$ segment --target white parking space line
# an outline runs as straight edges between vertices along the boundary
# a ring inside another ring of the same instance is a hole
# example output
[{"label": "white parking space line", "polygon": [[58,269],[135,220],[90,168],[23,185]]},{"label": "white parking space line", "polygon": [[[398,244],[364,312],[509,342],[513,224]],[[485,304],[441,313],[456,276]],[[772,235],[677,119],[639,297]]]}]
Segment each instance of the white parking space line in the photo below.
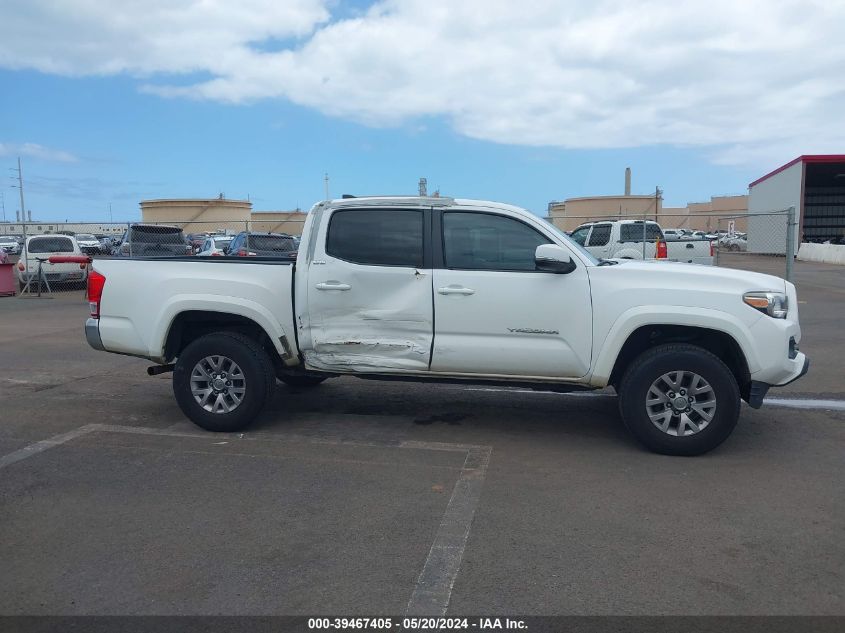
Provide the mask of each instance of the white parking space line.
[{"label": "white parking space line", "polygon": [[[764,405],[778,407],[814,410],[828,410],[845,411],[845,400],[823,399],[816,399],[764,398]],[[503,392],[538,395],[553,395],[567,397],[615,397],[615,394],[598,391],[594,392],[590,391],[562,392],[507,387],[495,388],[468,387],[462,389],[468,391]]]},{"label": "white parking space line", "polygon": [[789,408],[804,409],[827,410],[834,410],[845,411],[845,400],[821,399],[795,399],[773,398],[766,398],[763,403],[766,405]]},{"label": "white parking space line", "polygon": [[0,468],[7,466],[90,433],[107,432],[174,437],[217,439],[216,444],[225,444],[228,439],[258,441],[295,439],[317,445],[347,445],[351,446],[461,452],[466,452],[466,457],[423,568],[419,575],[406,609],[408,615],[440,616],[445,614],[451,597],[451,593],[461,565],[465,547],[492,451],[490,446],[411,441],[394,442],[331,440],[311,437],[280,434],[276,435],[262,435],[190,432],[181,431],[171,428],[166,429],[100,424],[88,424],[72,431],[40,441],[0,457]]},{"label": "white parking space line", "polygon": [[94,425],[87,425],[57,436],[31,444],[13,452],[0,457],[0,469],[10,465],[42,452],[48,449],[62,444],[91,432]]},{"label": "white parking space line", "polygon": [[[490,447],[469,447],[461,473],[456,483],[434,541],[406,609],[406,615],[437,616],[445,615],[460,567],[474,514],[480,498],[481,490],[492,450]],[[434,446],[418,443],[405,443],[405,447],[430,448],[434,450],[443,450]]]}]

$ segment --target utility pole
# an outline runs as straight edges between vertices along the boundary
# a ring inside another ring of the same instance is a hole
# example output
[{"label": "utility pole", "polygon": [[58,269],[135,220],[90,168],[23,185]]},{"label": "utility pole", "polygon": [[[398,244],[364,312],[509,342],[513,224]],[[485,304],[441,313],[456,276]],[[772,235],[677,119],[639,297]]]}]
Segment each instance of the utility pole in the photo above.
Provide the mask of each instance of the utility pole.
[{"label": "utility pole", "polygon": [[26,209],[24,199],[24,194],[21,163],[20,157],[17,158],[18,164],[17,170],[14,168],[10,168],[11,171],[17,171],[17,175],[18,185],[12,185],[12,188],[16,186],[19,190],[20,198],[21,212],[20,214],[23,231],[24,241],[26,238],[26,222],[27,224]]},{"label": "utility pole", "polygon": [[655,222],[658,222],[659,204],[660,197],[662,192],[657,185],[655,191]]},{"label": "utility pole", "polygon": [[329,177],[327,171],[324,175],[325,200],[329,200]]}]

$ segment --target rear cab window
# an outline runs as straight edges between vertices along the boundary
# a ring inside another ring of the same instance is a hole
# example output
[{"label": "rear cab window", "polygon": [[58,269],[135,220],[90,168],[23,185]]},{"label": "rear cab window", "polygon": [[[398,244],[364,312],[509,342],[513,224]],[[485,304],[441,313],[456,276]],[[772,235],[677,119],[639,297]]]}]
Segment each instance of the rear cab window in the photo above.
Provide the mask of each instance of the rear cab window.
[{"label": "rear cab window", "polygon": [[326,254],[348,262],[365,265],[419,268],[423,266],[423,246],[424,218],[422,210],[416,209],[341,209],[335,211],[330,217],[326,240]]},{"label": "rear cab window", "polygon": [[281,235],[250,235],[247,240],[248,244],[247,248],[260,251],[286,252],[295,251],[296,247],[294,240],[290,237]]},{"label": "rear cab window", "polygon": [[39,253],[71,253],[75,251],[73,242],[69,237],[51,236],[49,237],[36,237],[31,239],[27,247],[28,252],[32,254]]},{"label": "rear cab window", "polygon": [[155,226],[135,226],[131,228],[130,241],[137,243],[166,244],[185,244],[185,239],[182,230],[177,227]]}]

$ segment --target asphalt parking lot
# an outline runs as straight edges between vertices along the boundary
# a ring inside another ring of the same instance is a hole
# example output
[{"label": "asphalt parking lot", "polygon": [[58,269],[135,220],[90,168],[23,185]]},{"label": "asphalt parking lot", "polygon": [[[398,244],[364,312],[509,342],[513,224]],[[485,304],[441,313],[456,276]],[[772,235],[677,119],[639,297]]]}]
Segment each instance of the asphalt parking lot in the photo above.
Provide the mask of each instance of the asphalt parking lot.
[{"label": "asphalt parking lot", "polygon": [[[0,614],[295,614],[400,615],[406,613],[484,614],[845,615],[845,409],[744,408],[737,431],[720,449],[696,459],[652,455],[635,444],[621,425],[612,393],[562,394],[477,386],[383,383],[339,377],[311,390],[279,386],[272,405],[248,433],[215,436],[185,421],[173,400],[168,376],[147,377],[145,361],[93,351],[81,335],[87,307],[81,291],[44,298],[0,298],[0,561]],[[840,324],[845,303],[845,271],[842,267],[795,263],[804,338],[800,347],[813,359],[809,375],[770,397],[845,400],[845,334]],[[777,271],[784,261],[734,254],[724,265]]]}]

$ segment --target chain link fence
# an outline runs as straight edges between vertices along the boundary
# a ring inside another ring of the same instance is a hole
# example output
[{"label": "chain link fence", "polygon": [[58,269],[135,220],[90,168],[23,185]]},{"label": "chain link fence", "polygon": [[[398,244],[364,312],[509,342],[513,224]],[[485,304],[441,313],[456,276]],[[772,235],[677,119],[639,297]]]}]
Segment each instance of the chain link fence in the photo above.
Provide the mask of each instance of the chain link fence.
[{"label": "chain link fence", "polygon": [[[713,265],[734,268],[756,270],[780,276],[791,281],[795,256],[797,252],[796,217],[794,208],[761,213],[703,213],[675,214],[659,212],[588,216],[552,215],[545,219],[569,234],[595,255],[601,257],[612,257],[621,247],[609,243],[611,231],[584,231],[584,225],[599,223],[603,224],[619,220],[644,222],[642,233],[646,239],[636,237],[642,249],[626,248],[626,257],[653,258],[657,249],[647,242],[655,242],[656,231],[649,228],[653,223],[659,225],[666,240],[669,260],[704,262],[706,250],[711,251]],[[673,244],[678,242],[684,243],[683,251]],[[630,245],[634,243],[627,238],[620,241]],[[709,245],[702,247],[695,246],[698,241]],[[641,233],[632,230],[630,235]]]},{"label": "chain link fence", "polygon": [[[56,292],[84,291],[90,266],[79,258],[116,257],[183,257],[188,256],[296,258],[305,219],[283,217],[277,219],[214,221],[207,220],[156,222],[29,223],[25,225],[0,224],[0,257],[12,263],[18,293],[22,296],[48,296]],[[641,214],[586,216],[551,216],[546,219],[570,234],[586,223],[626,220],[646,221],[645,229],[654,221],[662,227],[671,259],[682,261],[699,261],[712,253],[712,263],[718,266],[765,271],[791,280],[794,260],[797,250],[795,210],[786,209],[762,213]],[[655,251],[647,242],[656,242],[652,230],[643,230],[642,251],[633,257],[654,257]],[[591,235],[583,244],[590,250],[595,250]],[[612,248],[596,255],[613,257]],[[685,242],[683,251],[672,245],[676,242]],[[696,242],[707,243],[706,247],[697,247]]]},{"label": "chain link fence", "polygon": [[0,224],[0,259],[12,264],[13,286],[20,297],[51,297],[54,293],[85,292],[90,266],[88,260],[100,257],[184,257],[188,256],[271,257],[287,260],[296,259],[304,219],[281,218],[262,220],[139,222],[121,222]]}]

